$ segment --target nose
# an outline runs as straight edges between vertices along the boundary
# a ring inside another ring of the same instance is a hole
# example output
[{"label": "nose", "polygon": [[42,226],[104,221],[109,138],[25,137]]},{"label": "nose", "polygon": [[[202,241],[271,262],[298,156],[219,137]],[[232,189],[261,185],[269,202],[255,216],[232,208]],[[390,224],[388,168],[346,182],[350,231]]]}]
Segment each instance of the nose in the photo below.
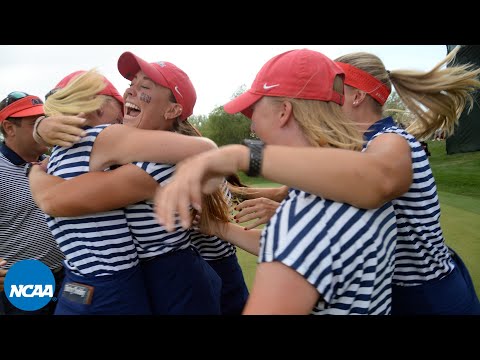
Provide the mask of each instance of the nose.
[{"label": "nose", "polygon": [[124,99],[126,99],[129,95],[135,97],[133,96],[137,96],[138,91],[137,89],[137,85],[132,83],[131,83],[127,89],[125,91],[124,95]]}]

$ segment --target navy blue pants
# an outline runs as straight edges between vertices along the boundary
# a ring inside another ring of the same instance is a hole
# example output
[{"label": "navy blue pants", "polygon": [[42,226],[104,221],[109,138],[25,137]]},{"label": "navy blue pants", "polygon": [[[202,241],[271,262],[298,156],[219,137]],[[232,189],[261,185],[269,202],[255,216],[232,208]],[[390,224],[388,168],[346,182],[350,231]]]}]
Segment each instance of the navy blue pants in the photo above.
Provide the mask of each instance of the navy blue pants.
[{"label": "navy blue pants", "polygon": [[418,286],[393,286],[392,291],[392,315],[480,315],[480,303],[475,291],[473,283],[467,268],[461,259],[456,253],[452,251],[452,258],[455,264],[455,267],[450,274],[440,280],[434,280]]},{"label": "navy blue pants", "polygon": [[149,296],[154,315],[221,315],[220,298],[222,283],[220,278],[215,272],[193,247],[160,255],[142,262]]},{"label": "navy blue pants", "polygon": [[[65,268],[65,277],[56,308],[55,315],[151,315],[150,305],[146,290],[142,269],[140,265],[133,268],[120,271],[112,275],[87,277],[74,274],[69,270]],[[65,285],[72,282],[87,285],[94,287],[93,296],[90,304],[84,304],[72,301],[63,295]]]},{"label": "navy blue pants", "polygon": [[208,261],[208,263],[220,277],[222,281],[221,300],[221,315],[240,315],[242,312],[248,298],[249,293],[244,278],[242,270],[238,262],[236,254],[234,254],[227,257],[217,260]]}]

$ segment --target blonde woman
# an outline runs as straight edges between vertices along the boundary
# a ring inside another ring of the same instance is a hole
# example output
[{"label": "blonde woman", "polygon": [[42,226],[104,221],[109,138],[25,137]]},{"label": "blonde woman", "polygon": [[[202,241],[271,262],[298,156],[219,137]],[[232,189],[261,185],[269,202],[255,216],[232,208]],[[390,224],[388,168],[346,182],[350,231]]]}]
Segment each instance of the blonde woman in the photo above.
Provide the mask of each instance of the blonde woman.
[{"label": "blonde woman", "polygon": [[[37,203],[48,214],[78,216],[125,206],[128,224],[136,240],[137,249],[142,262],[154,314],[218,314],[239,314],[243,308],[248,292],[237,258],[235,247],[219,239],[201,234],[192,230],[186,231],[179,226],[174,234],[168,234],[156,223],[151,202],[157,183],[165,183],[173,172],[174,166],[141,162],[124,166],[109,172],[84,174],[66,183],[59,179],[40,174],[36,177]],[[119,71],[132,82],[125,93],[126,102],[124,123],[128,128],[137,127],[169,133],[173,131],[194,136],[200,135],[187,119],[192,113],[196,98],[195,90],[188,77],[182,70],[170,62],[148,63],[128,52],[119,58]],[[216,196],[204,198],[210,203],[210,210],[206,212],[213,218],[227,221],[228,210],[219,189]],[[193,154],[181,143],[177,143],[157,154],[158,160],[174,151],[184,157]],[[222,279],[221,296],[218,276],[211,270],[210,265]],[[211,286],[205,287],[205,274],[209,275]],[[61,198],[55,195],[60,191],[68,195]],[[205,147],[196,146],[197,152],[204,151]],[[112,150],[106,147],[101,150],[108,153]],[[192,144],[197,143],[199,138],[192,138]],[[209,216],[203,216],[202,221],[209,221]],[[198,256],[197,250],[208,263]],[[218,297],[212,301],[211,296]]]},{"label": "blonde woman", "polygon": [[[364,135],[366,141],[363,153],[330,148],[310,149],[268,145],[265,149],[261,174],[270,180],[341,202],[349,203],[361,208],[372,209],[392,200],[396,213],[396,221],[399,228],[393,291],[392,314],[479,314],[479,303],[470,276],[461,259],[446,246],[440,225],[440,208],[435,184],[426,153],[416,138],[427,137],[440,127],[447,133],[451,133],[459,116],[467,105],[472,103],[472,95],[480,86],[478,78],[480,71],[467,65],[445,67],[453,58],[458,50],[454,50],[430,71],[387,71],[381,60],[375,55],[363,52],[346,55],[337,59],[337,63],[345,72],[345,102],[342,108]],[[383,106],[393,87],[415,118],[406,131],[396,126],[391,117],[382,118]],[[213,175],[230,172],[232,168],[248,169],[248,158],[242,157],[237,164],[232,158],[228,163],[213,162],[198,176],[203,180]],[[199,202],[200,187],[195,187],[187,195],[192,202]]]},{"label": "blonde woman", "polygon": [[[127,216],[127,210],[112,207],[117,210],[86,212],[90,215],[77,216],[69,214],[61,216],[49,216],[46,221],[66,258],[66,277],[56,310],[56,314],[148,314],[160,312],[152,296],[152,280],[146,267],[151,267],[159,261],[153,255],[151,261],[140,264],[138,243],[146,239],[133,238],[132,219]],[[205,139],[161,131],[147,131],[121,125],[107,125],[122,118],[122,105],[100,93],[105,89],[105,78],[94,71],[71,74],[59,84],[46,100],[45,113],[50,116],[85,113],[86,122],[84,128],[86,135],[72,147],[54,147],[48,166],[48,173],[67,180],[58,185],[56,194],[82,195],[86,192],[80,187],[69,188],[60,186],[73,184],[74,179],[87,172],[110,173],[115,171],[101,171],[113,165],[123,164],[139,160],[165,160],[175,162],[186,155],[210,148],[215,144]],[[219,313],[220,279],[198,254],[191,249],[187,231],[180,231],[163,243],[163,249],[177,250],[169,259],[174,259],[179,267],[176,273],[189,288],[186,294],[182,288],[174,289],[168,286],[172,278],[164,278],[159,273],[154,284],[165,292],[163,302],[174,297],[176,309],[163,309],[162,313]],[[147,121],[148,114],[180,117],[185,106],[170,103],[166,89],[154,86],[152,81],[139,76],[128,92],[125,121],[133,119],[128,114],[134,103],[136,109],[142,107],[146,114],[134,120]],[[171,172],[171,165],[137,163],[119,168],[115,176],[116,182],[122,182],[122,173],[130,197],[143,192],[142,200],[152,196],[157,179]],[[35,199],[41,198],[43,180],[41,168],[36,165],[29,176]],[[142,92],[136,90],[145,87],[148,83],[150,87],[150,100],[141,104],[139,98]],[[148,241],[143,241],[143,255],[159,250],[159,246],[152,250],[148,245]],[[162,156],[145,156],[145,148],[158,151]],[[109,199],[115,187],[111,186],[108,193],[103,193],[96,201],[101,202],[101,197]],[[84,297],[74,296],[81,291]],[[176,151],[172,148],[180,147],[182,151]],[[194,99],[189,99],[193,109]],[[162,231],[157,224],[157,233]]]},{"label": "blonde woman", "polygon": [[[333,201],[291,188],[288,195],[264,230],[245,230],[233,222],[210,229],[221,237],[259,256],[257,269],[252,290],[243,314],[391,314],[391,294],[396,228],[393,207],[387,203],[374,210],[359,209],[347,204]],[[353,123],[346,118],[341,107],[344,101],[344,72],[323,54],[307,49],[289,51],[273,58],[264,65],[257,75],[250,90],[224,106],[228,113],[242,112],[252,120],[252,130],[267,144],[284,145],[286,149],[319,149],[337,148],[343,151],[360,150],[362,145],[361,135]],[[238,170],[248,171],[251,176],[257,176],[261,169],[263,146],[261,142],[243,145],[230,145],[192,157],[179,164],[172,182],[159,191],[156,200],[158,218],[170,231],[173,227],[173,215],[177,210],[183,217],[194,199],[210,176],[234,173]],[[289,173],[293,170],[283,165],[278,172]]]}]

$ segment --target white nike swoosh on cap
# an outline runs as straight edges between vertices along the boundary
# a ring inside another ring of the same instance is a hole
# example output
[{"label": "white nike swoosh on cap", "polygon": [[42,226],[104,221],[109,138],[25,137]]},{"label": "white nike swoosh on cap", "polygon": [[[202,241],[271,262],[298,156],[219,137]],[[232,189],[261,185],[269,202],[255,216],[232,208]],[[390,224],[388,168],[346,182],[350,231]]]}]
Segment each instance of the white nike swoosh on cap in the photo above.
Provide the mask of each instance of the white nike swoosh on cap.
[{"label": "white nike swoosh on cap", "polygon": [[180,92],[178,88],[178,86],[174,86],[176,87],[174,88],[177,93],[183,98],[183,96]]},{"label": "white nike swoosh on cap", "polygon": [[270,90],[268,89],[274,88],[280,86],[280,84],[271,85],[267,85],[267,84],[266,82],[263,86],[263,88],[266,90]]}]

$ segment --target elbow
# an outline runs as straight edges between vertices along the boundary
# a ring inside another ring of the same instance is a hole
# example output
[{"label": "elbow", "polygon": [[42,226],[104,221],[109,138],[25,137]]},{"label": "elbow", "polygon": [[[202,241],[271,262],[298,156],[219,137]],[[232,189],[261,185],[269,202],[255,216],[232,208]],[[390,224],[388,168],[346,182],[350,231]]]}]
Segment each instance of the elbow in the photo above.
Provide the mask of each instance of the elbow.
[{"label": "elbow", "polygon": [[210,139],[205,137],[201,137],[201,138],[204,142],[205,147],[205,151],[216,149],[218,149],[218,147],[216,143],[212,140]]},{"label": "elbow", "polygon": [[372,195],[369,199],[365,205],[367,205],[366,209],[371,209],[378,208],[382,206],[386,203],[393,200],[407,192],[409,188],[409,183],[402,184],[398,184],[400,183],[394,179],[384,178],[384,180]]},{"label": "elbow", "polygon": [[46,214],[50,216],[58,216],[55,209],[56,209],[55,202],[51,197],[45,196],[42,196],[35,198],[35,202],[40,209]]}]

